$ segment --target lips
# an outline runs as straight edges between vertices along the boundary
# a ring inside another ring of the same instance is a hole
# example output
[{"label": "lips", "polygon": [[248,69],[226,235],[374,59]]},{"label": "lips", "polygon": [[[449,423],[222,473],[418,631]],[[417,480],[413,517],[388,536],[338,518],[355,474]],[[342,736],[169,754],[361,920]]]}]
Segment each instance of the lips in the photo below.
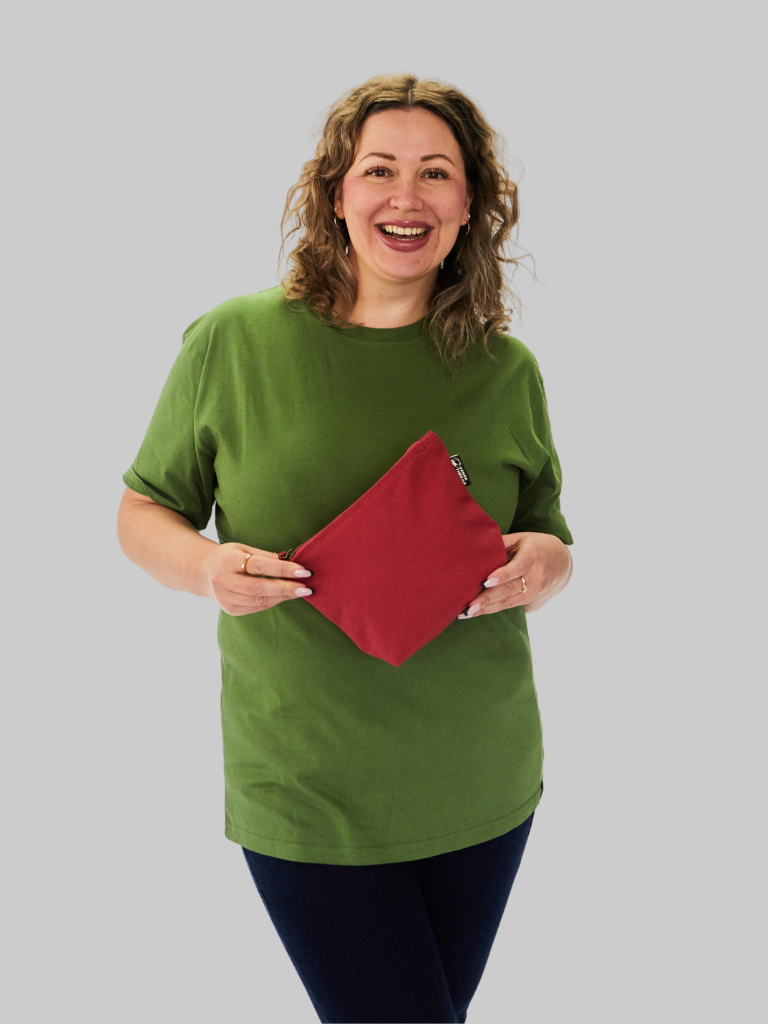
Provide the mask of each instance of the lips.
[{"label": "lips", "polygon": [[407,228],[409,227],[414,228],[421,228],[430,227],[433,226],[425,222],[406,220],[388,220],[390,221],[380,222],[376,225],[379,227],[385,225]]},{"label": "lips", "polygon": [[[432,231],[432,227],[422,222],[394,222],[385,222],[376,225],[377,233],[383,242],[388,248],[403,252],[410,252],[419,249],[425,245]],[[426,232],[423,236],[393,235],[388,235],[382,229],[385,223],[399,227],[426,228]]]}]

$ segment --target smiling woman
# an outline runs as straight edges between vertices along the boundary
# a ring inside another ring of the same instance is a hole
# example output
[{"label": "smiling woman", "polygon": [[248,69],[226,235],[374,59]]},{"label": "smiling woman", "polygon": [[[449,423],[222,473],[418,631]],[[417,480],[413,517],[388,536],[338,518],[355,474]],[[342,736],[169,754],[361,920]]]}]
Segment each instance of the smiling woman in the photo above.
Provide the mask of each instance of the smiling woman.
[{"label": "smiling woman", "polygon": [[448,85],[403,75],[374,77],[332,105],[314,158],[305,164],[299,181],[289,190],[282,226],[294,224],[283,241],[299,230],[303,237],[290,255],[291,270],[282,285],[287,298],[308,301],[320,321],[344,329],[354,325],[390,328],[424,319],[424,327],[448,367],[456,367],[478,337],[485,343],[508,326],[507,302],[512,310],[520,306],[503,273],[504,264],[511,266],[510,281],[519,258],[507,251],[519,218],[518,190],[500,160],[501,140],[466,94]]},{"label": "smiling woman", "polygon": [[[435,289],[438,268],[452,250],[460,226],[468,223],[472,195],[467,186],[463,159],[454,135],[444,120],[423,107],[408,109],[386,109],[371,114],[364,123],[357,147],[361,155],[356,157],[337,191],[335,206],[337,215],[345,220],[350,241],[348,258],[357,279],[357,298],[349,318],[358,323],[371,324],[372,309],[383,290],[388,295],[390,319],[420,320]],[[390,254],[418,253],[419,257],[412,260]],[[398,326],[392,322],[380,326]]]},{"label": "smiling woman", "polygon": [[[117,528],[124,553],[164,585],[214,599],[219,608],[226,837],[240,846],[256,885],[322,1021],[462,1021],[480,981],[543,793],[543,739],[525,616],[561,591],[570,578],[572,537],[560,507],[561,476],[539,364],[524,343],[505,333],[504,247],[518,219],[517,191],[498,160],[496,137],[473,102],[452,86],[401,75],[367,81],[331,108],[315,155],[288,196],[284,221],[295,215],[299,236],[282,286],[228,299],[190,323],[136,458],[127,472]],[[400,644],[411,626],[438,617],[437,632],[404,659],[371,655],[366,630]],[[215,508],[218,543],[200,535]],[[477,555],[480,534],[490,537],[487,557]]]}]

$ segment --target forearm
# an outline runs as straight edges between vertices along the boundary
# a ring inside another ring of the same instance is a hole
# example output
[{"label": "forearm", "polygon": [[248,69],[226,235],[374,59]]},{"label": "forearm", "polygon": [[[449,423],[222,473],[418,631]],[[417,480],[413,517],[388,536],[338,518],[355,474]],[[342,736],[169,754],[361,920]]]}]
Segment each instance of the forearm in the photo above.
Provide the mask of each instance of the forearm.
[{"label": "forearm", "polygon": [[121,506],[118,518],[118,537],[121,548],[126,556],[156,580],[168,588],[187,592],[200,596],[209,596],[206,577],[203,570],[207,556],[216,543],[202,536],[183,515],[160,504],[143,502]]},{"label": "forearm", "polygon": [[569,567],[564,577],[556,584],[546,590],[534,601],[523,606],[527,614],[540,609],[553,597],[563,590],[570,580],[573,570],[573,559],[569,547],[564,545],[569,561]]}]

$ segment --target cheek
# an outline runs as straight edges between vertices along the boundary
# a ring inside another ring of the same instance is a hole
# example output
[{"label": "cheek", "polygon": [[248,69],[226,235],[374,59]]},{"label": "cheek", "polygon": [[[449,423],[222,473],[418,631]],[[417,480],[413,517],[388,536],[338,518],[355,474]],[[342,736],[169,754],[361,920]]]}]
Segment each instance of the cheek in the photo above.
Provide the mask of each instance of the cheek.
[{"label": "cheek", "polygon": [[439,205],[435,207],[436,211],[441,218],[446,221],[454,221],[460,219],[464,210],[466,195],[466,187],[461,183],[453,183],[442,192]]},{"label": "cheek", "polygon": [[345,182],[343,196],[345,214],[348,221],[354,222],[368,219],[373,216],[381,202],[376,196],[371,196],[365,182],[360,182],[355,178]]}]

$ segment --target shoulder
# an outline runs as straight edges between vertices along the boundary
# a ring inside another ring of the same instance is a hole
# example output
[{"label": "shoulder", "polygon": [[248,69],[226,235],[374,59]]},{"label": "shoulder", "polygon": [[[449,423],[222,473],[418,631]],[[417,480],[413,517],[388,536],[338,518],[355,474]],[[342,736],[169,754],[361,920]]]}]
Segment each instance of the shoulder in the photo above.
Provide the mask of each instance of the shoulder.
[{"label": "shoulder", "polygon": [[218,350],[229,347],[239,339],[247,338],[251,341],[265,331],[270,334],[285,327],[293,312],[286,301],[282,288],[278,286],[254,293],[232,297],[223,301],[193,321],[184,331],[183,346],[203,361],[211,349]]},{"label": "shoulder", "polygon": [[[519,339],[510,335],[494,335],[488,342],[488,351],[494,359],[496,372],[507,377],[514,384],[541,382],[541,373],[538,361],[530,348]],[[482,341],[477,344],[482,348]]]},{"label": "shoulder", "polygon": [[217,329],[221,330],[280,319],[285,319],[291,313],[280,285],[251,294],[236,296],[223,301],[191,323],[184,333],[185,337],[200,332],[201,327],[208,331]]}]

